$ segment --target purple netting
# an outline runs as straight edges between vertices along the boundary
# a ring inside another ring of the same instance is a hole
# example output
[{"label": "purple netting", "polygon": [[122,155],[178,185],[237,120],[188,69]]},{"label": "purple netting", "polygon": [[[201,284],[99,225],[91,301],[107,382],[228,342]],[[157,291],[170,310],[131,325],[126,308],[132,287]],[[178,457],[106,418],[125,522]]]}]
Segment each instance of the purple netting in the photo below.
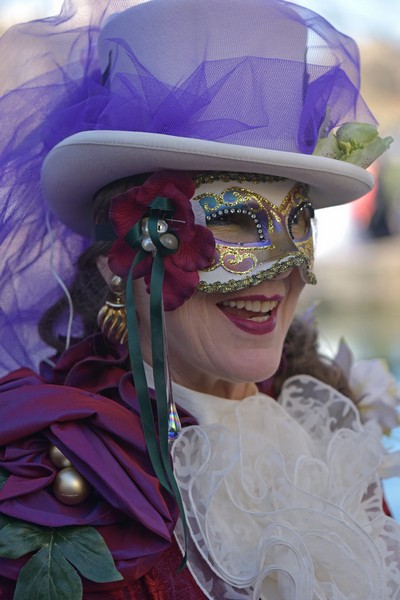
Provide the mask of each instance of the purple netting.
[{"label": "purple netting", "polygon": [[[359,93],[359,68],[357,48],[351,39],[341,34],[315,13],[293,4],[275,0],[155,0],[137,7],[154,15],[141,20],[154,24],[147,33],[141,25],[131,47],[122,36],[104,40],[102,65],[98,61],[96,49],[99,29],[109,16],[139,3],[131,0],[66,0],[59,16],[20,25],[9,30],[0,40],[0,81],[1,163],[0,238],[1,262],[0,367],[6,371],[21,365],[34,366],[46,350],[35,329],[41,314],[63,293],[49,269],[51,245],[46,226],[46,211],[39,184],[41,165],[48,151],[64,138],[79,131],[95,129],[114,129],[152,132],[305,153],[312,153],[322,123],[327,115],[327,130],[347,121],[375,122]],[[73,277],[75,260],[88,243],[51,217],[55,245],[53,249],[55,269],[67,284]],[[307,66],[295,56],[307,30]],[[166,24],[168,19],[176,20],[176,37],[172,40]],[[279,19],[283,34],[274,37],[274,26]],[[169,53],[161,46],[169,40],[174,47]],[[259,18],[267,9],[273,12],[271,19]],[[239,35],[244,23],[252,35]],[[222,44],[219,29],[225,29],[226,38]],[[101,81],[108,66],[105,86]],[[163,26],[154,27],[157,17]],[[142,41],[145,55],[139,53]]]}]

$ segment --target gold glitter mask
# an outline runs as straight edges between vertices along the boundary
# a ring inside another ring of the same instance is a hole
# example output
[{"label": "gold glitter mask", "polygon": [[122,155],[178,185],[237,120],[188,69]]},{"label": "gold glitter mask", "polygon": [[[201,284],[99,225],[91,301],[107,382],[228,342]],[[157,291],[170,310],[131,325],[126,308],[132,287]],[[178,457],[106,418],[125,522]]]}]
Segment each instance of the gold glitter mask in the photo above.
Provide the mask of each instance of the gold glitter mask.
[{"label": "gold glitter mask", "polygon": [[213,232],[216,243],[216,251],[213,263],[205,270],[199,272],[200,280],[197,290],[207,292],[228,292],[242,289],[274,277],[290,268],[298,267],[305,282],[315,283],[316,279],[312,272],[313,260],[313,224],[314,210],[306,195],[306,186],[281,178],[269,176],[246,174],[211,173],[195,176],[197,189],[196,194],[191,202],[196,216],[196,221],[206,225]]}]

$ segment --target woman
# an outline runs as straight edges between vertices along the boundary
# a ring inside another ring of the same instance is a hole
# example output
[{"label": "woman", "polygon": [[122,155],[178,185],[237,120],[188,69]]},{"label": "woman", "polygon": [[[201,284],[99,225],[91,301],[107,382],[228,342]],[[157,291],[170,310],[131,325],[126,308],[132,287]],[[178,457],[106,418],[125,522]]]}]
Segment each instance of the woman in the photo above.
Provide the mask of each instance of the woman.
[{"label": "woman", "polygon": [[[134,6],[132,2],[90,2],[81,12],[68,2],[60,17],[10,31],[4,44],[28,34],[41,62],[30,61],[35,78],[4,95],[0,108],[5,127],[4,166],[6,256],[5,325],[22,338],[42,312],[41,335],[63,354],[42,364],[42,376],[25,367],[4,377],[1,388],[2,488],[0,492],[1,597],[90,598],[335,598],[399,598],[399,527],[383,514],[378,472],[384,453],[376,437],[364,430],[354,403],[337,390],[351,394],[343,374],[318,358],[308,326],[292,320],[304,283],[313,283],[313,209],[349,201],[367,192],[373,181],[363,168],[389,145],[377,135],[372,116],[359,95],[357,51],[352,41],[313,13],[279,0],[191,2],[155,0]],[[47,254],[59,280],[71,281],[70,259],[87,245],[81,238],[98,240],[83,253],[67,299],[51,306],[56,293],[42,264]],[[23,364],[24,348],[8,337],[5,361]],[[18,99],[27,116],[12,132],[6,119],[14,114]],[[28,354],[44,357],[43,348],[34,338]],[[23,285],[24,308],[15,302]]]}]

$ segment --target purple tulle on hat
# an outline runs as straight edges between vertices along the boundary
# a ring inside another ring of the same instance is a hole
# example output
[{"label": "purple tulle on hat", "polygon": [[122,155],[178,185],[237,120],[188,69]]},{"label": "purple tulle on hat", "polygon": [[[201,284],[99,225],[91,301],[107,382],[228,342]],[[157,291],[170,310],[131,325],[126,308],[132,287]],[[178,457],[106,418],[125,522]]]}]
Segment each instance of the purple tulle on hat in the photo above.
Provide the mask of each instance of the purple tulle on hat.
[{"label": "purple tulle on hat", "polygon": [[[274,57],[272,51],[261,56],[234,54],[219,59],[205,50],[191,71],[177,82],[167,81],[151,70],[122,38],[109,41],[130,64],[129,72],[115,71],[111,56],[109,65],[99,65],[96,48],[100,27],[111,15],[140,3],[129,0],[66,0],[60,15],[11,28],[0,41],[0,121],[1,125],[0,244],[1,259],[0,372],[24,365],[34,368],[47,351],[37,332],[38,319],[63,293],[50,271],[50,260],[63,281],[68,285],[74,274],[76,260],[88,242],[68,229],[53,216],[47,214],[40,187],[40,170],[46,154],[61,140],[79,131],[92,130],[119,130],[151,132],[302,153],[312,153],[322,126],[326,132],[347,121],[375,122],[359,93],[359,63],[357,47],[351,39],[335,30],[327,21],[307,9],[279,0],[240,0],[241,7],[247,4],[250,12],[254,3],[272,8],[287,19],[287,56]],[[308,30],[306,63],[292,59],[290,22]],[[179,1],[150,0],[151,10],[166,10]],[[175,44],[179,49],[186,23],[177,19]],[[196,46],[207,48],[207,29],[196,32]],[[212,20],[214,7],[221,7],[221,0],[205,0]],[[301,94],[289,94],[291,81],[301,83]],[[186,0],[186,20],[191,18],[187,7],[199,1]],[[232,47],[237,32],[227,31]],[[261,22],[259,31],[253,34],[261,38],[263,26],[272,26]],[[234,10],[238,0],[230,0],[229,6]],[[55,243],[52,247],[48,223]],[[75,332],[79,335],[79,323],[75,323]]]}]

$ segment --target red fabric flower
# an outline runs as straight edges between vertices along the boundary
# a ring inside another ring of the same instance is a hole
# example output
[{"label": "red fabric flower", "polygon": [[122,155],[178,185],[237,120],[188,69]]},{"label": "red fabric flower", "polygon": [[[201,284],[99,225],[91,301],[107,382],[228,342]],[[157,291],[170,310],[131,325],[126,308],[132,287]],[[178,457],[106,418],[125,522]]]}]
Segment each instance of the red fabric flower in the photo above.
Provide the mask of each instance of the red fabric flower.
[{"label": "red fabric flower", "polygon": [[[164,257],[164,266],[163,297],[165,310],[175,310],[193,295],[199,280],[198,270],[209,266],[214,256],[215,248],[214,238],[210,230],[203,226],[195,224],[190,201],[196,189],[193,181],[186,173],[163,171],[151,176],[142,186],[133,188],[113,198],[110,209],[110,220],[118,236],[110,251],[108,261],[112,272],[122,277],[127,277],[133,261],[139,249],[132,249],[124,238],[133,226],[148,214],[150,203],[158,196],[169,198],[173,203],[175,210],[172,221],[168,223],[169,227],[168,232],[176,235],[179,240],[179,247],[176,252]],[[145,259],[136,266],[133,272],[133,279],[144,278],[149,292],[153,256],[150,251]]]}]

